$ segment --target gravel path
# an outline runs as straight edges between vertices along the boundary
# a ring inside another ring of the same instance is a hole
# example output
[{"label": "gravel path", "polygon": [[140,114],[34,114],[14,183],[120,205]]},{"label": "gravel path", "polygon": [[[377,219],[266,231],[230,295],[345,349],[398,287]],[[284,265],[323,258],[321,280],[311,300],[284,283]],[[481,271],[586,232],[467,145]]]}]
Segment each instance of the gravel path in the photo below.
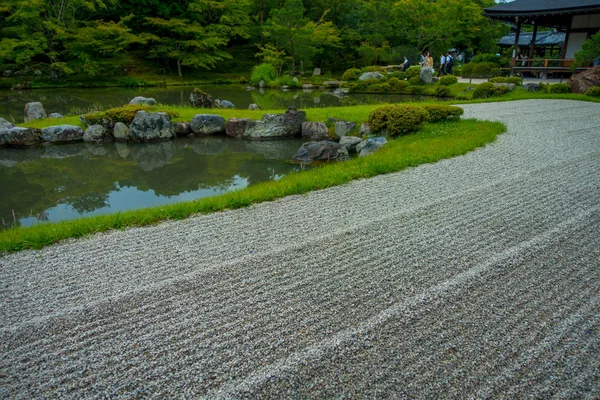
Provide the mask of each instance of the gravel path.
[{"label": "gravel path", "polygon": [[461,157],[271,203],[139,229],[107,233],[35,251],[27,251],[0,257],[0,398],[258,398],[552,398],[593,398],[600,395],[600,104],[566,101],[530,101],[465,105],[466,116],[503,121],[510,129],[493,144]]}]

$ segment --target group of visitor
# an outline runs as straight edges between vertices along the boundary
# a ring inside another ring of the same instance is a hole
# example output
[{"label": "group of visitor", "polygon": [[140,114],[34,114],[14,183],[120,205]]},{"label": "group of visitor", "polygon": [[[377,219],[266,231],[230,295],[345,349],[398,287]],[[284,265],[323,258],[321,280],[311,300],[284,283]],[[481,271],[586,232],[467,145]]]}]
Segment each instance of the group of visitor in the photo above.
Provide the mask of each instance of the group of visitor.
[{"label": "group of visitor", "polygon": [[[438,76],[447,75],[445,74],[453,75],[453,69],[454,59],[450,52],[447,52],[445,55],[442,51],[440,59],[440,63],[438,72]],[[419,61],[419,66],[429,69],[434,73],[434,62],[433,58],[429,52],[427,52],[426,55],[420,54]],[[405,63],[407,59],[405,56]],[[403,67],[403,71],[405,70]]]}]

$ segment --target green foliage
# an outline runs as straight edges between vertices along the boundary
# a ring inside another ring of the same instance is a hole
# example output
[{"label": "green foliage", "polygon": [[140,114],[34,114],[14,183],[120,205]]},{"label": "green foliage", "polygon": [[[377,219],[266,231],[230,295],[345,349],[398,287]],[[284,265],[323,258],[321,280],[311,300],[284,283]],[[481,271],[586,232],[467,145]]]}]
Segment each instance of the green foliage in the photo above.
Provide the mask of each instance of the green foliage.
[{"label": "green foliage", "polygon": [[496,83],[505,83],[514,84],[518,86],[522,85],[523,81],[522,77],[512,76],[514,77],[495,77],[490,79],[489,82]]},{"label": "green foliage", "polygon": [[401,80],[397,78],[393,77],[388,79],[387,83],[389,84],[390,88],[390,93],[403,93],[406,87],[407,87],[411,84],[405,80]]},{"label": "green foliage", "polygon": [[569,93],[571,92],[571,88],[568,84],[564,83],[559,83],[555,84],[552,84],[547,87],[547,91],[550,93]]},{"label": "green foliage", "polygon": [[498,64],[492,62],[476,63],[472,62],[463,66],[461,72],[462,77],[467,78],[490,78],[502,75]]},{"label": "green foliage", "polygon": [[450,85],[458,82],[458,78],[456,76],[450,75],[445,75],[439,78],[439,84],[443,86],[448,86]]},{"label": "green foliage", "polygon": [[388,76],[395,78],[396,78],[400,80],[405,80],[406,78],[406,73],[402,71],[395,71],[390,75]]},{"label": "green foliage", "polygon": [[342,80],[350,81],[354,81],[358,80],[361,74],[361,70],[356,68],[352,68],[345,71],[342,77]]},{"label": "green foliage", "polygon": [[149,112],[166,112],[171,119],[179,118],[179,114],[176,110],[163,108],[159,106],[137,105],[125,105],[121,107],[118,107],[95,113],[86,114],[82,117],[90,124],[102,124],[104,120],[110,120],[113,124],[120,122],[130,125],[134,118],[137,112],[143,110]]},{"label": "green foliage", "polygon": [[419,76],[413,76],[408,79],[408,83],[413,86],[422,85],[422,83]]},{"label": "green foliage", "polygon": [[371,131],[375,133],[386,132],[390,137],[394,137],[407,134],[415,131],[419,128],[421,124],[429,118],[428,112],[421,107],[406,105],[394,105],[390,106],[386,106],[375,109],[369,116],[368,121]]},{"label": "green foliage", "polygon": [[287,76],[282,76],[276,79],[269,84],[269,87],[275,88],[279,88],[283,86],[287,86],[290,88],[297,88],[301,86],[302,85],[298,82],[300,81],[295,81],[292,77],[285,75]]},{"label": "green foliage", "polygon": [[261,80],[268,84],[275,80],[277,76],[276,68],[272,65],[267,63],[261,63],[253,68],[251,73],[250,82],[254,85],[258,85]]},{"label": "green foliage", "polygon": [[501,96],[510,92],[510,88],[506,86],[498,86],[494,85],[492,88],[491,95],[493,97],[497,97]]},{"label": "green foliage", "polygon": [[473,92],[473,94],[472,98],[475,99],[480,99],[487,98],[492,96],[494,85],[489,82],[485,82],[478,85],[477,86]]},{"label": "green foliage", "polygon": [[598,32],[588,38],[582,45],[581,49],[575,53],[575,65],[583,66],[586,65],[591,65],[593,61],[600,57],[600,32]]},{"label": "green foliage", "polygon": [[383,74],[384,75],[388,74],[387,73],[387,72],[383,67],[377,66],[365,66],[367,67],[363,67],[361,70],[362,73],[371,72],[378,72]]},{"label": "green foliage", "polygon": [[479,64],[484,63],[493,63],[500,67],[508,66],[509,60],[493,53],[482,53],[484,54],[479,54],[472,58],[471,63]]},{"label": "green foliage", "polygon": [[450,89],[446,86],[442,85],[438,86],[437,86],[434,91],[434,95],[438,97],[451,97],[451,93]]},{"label": "green foliage", "polygon": [[410,80],[410,79],[415,77],[419,78],[420,76],[420,71],[421,67],[417,66],[410,66],[405,72],[406,78]]},{"label": "green foliage", "polygon": [[464,114],[464,110],[460,107],[447,105],[435,104],[430,104],[421,106],[427,111],[429,116],[427,121],[434,123],[446,119],[451,118],[455,118],[459,117]]},{"label": "green foliage", "polygon": [[425,94],[426,90],[427,89],[423,86],[419,84],[420,85],[411,85],[407,87],[404,91],[405,94],[414,95],[421,95]]},{"label": "green foliage", "polygon": [[588,90],[585,94],[589,96],[596,97],[600,97],[600,86],[594,86],[589,89]]}]

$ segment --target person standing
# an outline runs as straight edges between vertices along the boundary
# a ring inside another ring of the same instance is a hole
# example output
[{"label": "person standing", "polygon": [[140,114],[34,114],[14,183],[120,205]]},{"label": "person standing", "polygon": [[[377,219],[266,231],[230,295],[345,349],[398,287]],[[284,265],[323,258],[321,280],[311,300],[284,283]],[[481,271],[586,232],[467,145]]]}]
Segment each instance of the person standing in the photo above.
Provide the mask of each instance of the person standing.
[{"label": "person standing", "polygon": [[419,56],[419,65],[420,67],[424,67],[425,65],[425,57],[423,53],[421,52]]},{"label": "person standing", "polygon": [[434,71],[434,62],[433,58],[429,52],[426,53],[425,62],[425,67],[430,69],[432,71],[432,75]]},{"label": "person standing", "polygon": [[410,63],[409,59],[405,56],[404,57],[404,61],[402,65],[402,71],[404,72],[410,67]]},{"label": "person standing", "polygon": [[440,61],[439,72],[438,76],[442,76],[445,75],[446,71],[445,69],[446,67],[446,58],[443,52],[441,54]]},{"label": "person standing", "polygon": [[445,69],[446,74],[453,75],[453,58],[450,52],[448,52],[446,56],[446,60]]}]

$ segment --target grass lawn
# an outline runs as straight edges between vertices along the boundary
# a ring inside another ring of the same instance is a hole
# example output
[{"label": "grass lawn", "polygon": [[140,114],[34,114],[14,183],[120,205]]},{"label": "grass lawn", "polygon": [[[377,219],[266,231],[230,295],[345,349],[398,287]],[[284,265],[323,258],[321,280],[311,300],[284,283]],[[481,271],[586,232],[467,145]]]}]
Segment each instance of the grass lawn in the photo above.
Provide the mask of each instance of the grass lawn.
[{"label": "grass lawn", "polygon": [[[32,248],[41,248],[67,238],[73,238],[114,229],[155,224],[161,221],[183,219],[193,215],[235,209],[296,194],[301,194],[346,183],[352,180],[371,177],[376,175],[400,171],[406,168],[464,154],[493,141],[506,129],[502,123],[471,120],[455,120],[423,125],[419,132],[392,140],[375,154],[340,163],[329,164],[306,171],[290,174],[277,181],[271,181],[253,185],[241,190],[214,197],[206,198],[194,201],[60,222],[8,229],[0,232],[0,252],[9,252]],[[365,121],[369,113],[381,105],[307,110],[309,120],[323,121],[329,116],[360,122]],[[250,116],[257,119],[264,111],[255,111],[250,114],[240,113],[240,110],[217,110],[224,117],[237,116]],[[198,110],[189,110],[192,114]]]}]

